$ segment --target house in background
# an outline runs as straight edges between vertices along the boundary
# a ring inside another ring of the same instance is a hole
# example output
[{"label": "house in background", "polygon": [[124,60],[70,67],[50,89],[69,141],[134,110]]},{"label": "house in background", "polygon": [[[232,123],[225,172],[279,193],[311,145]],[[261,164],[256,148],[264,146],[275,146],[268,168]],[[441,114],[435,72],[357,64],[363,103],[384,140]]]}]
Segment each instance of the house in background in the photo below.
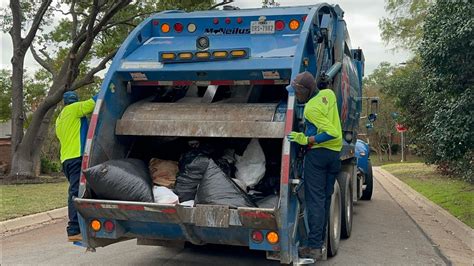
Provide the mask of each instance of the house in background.
[{"label": "house in background", "polygon": [[10,169],[11,165],[11,120],[4,122],[0,122],[0,175],[8,173]]}]

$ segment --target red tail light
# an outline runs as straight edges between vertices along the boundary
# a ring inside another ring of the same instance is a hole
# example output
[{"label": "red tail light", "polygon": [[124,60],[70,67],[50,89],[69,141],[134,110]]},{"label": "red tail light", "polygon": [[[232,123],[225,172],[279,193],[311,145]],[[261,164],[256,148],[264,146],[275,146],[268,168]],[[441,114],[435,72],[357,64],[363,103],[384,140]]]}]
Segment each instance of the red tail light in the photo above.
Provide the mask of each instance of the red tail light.
[{"label": "red tail light", "polygon": [[114,231],[115,227],[114,223],[112,221],[108,220],[104,222],[104,227],[106,232],[110,232],[109,233]]},{"label": "red tail light", "polygon": [[275,26],[276,30],[280,31],[284,29],[285,25],[284,21],[280,20],[279,20],[275,22]]},{"label": "red tail light", "polygon": [[182,32],[183,30],[183,24],[179,23],[175,23],[174,26],[174,30],[177,32]]},{"label": "red tail light", "polygon": [[255,230],[253,232],[252,230],[251,237],[252,241],[256,243],[259,243],[263,242],[264,238],[263,233],[261,231]]}]

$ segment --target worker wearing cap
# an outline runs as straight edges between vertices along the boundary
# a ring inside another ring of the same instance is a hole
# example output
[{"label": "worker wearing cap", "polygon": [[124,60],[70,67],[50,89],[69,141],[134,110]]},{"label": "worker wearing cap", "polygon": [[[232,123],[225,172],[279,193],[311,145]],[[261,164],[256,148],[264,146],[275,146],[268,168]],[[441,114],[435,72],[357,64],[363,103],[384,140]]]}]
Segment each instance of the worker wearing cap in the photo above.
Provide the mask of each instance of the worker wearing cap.
[{"label": "worker wearing cap", "polygon": [[97,95],[91,99],[84,101],[80,101],[76,92],[69,91],[63,94],[63,100],[65,105],[58,117],[56,121],[56,134],[60,142],[60,158],[64,173],[69,182],[68,199],[68,215],[69,221],[67,227],[68,241],[81,241],[82,239],[78,222],[77,212],[73,204],[73,197],[78,197],[80,170],[81,172],[82,156],[84,150],[88,126],[87,115],[91,114],[95,106]]},{"label": "worker wearing cap", "polygon": [[291,85],[295,90],[295,95],[300,103],[306,103],[304,108],[305,128],[305,132],[291,132],[288,136],[289,140],[308,147],[304,161],[304,178],[306,213],[308,216],[309,232],[307,245],[300,250],[300,256],[305,257],[311,257],[317,260],[321,259],[332,194],[335,180],[341,166],[339,154],[342,148],[342,133],[341,126],[335,93],[329,88],[327,80],[322,79],[317,84],[312,74],[308,72],[304,72],[297,75]]}]

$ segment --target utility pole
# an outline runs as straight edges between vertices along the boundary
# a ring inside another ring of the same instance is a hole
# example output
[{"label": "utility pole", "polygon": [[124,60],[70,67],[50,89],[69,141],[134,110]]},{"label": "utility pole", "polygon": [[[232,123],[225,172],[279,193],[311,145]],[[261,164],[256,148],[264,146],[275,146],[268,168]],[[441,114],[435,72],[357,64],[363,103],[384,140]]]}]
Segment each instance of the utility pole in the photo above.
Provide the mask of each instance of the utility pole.
[{"label": "utility pole", "polygon": [[401,158],[401,162],[404,162],[405,158],[404,149],[404,131],[402,131],[401,134],[401,151],[402,155]]}]

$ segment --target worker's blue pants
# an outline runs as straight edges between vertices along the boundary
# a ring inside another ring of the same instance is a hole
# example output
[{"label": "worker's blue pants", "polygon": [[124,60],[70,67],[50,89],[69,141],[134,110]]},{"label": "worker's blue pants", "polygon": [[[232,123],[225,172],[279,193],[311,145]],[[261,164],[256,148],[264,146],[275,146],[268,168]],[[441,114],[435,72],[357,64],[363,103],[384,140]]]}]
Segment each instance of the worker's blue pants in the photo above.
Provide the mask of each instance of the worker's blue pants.
[{"label": "worker's blue pants", "polygon": [[332,192],[333,194],[335,180],[341,166],[338,152],[323,148],[316,148],[308,151],[305,156],[304,167],[304,179],[306,211],[308,219],[309,229],[310,231],[308,237],[307,246],[311,248],[322,248],[325,240],[325,233],[329,214]]},{"label": "worker's blue pants", "polygon": [[78,197],[79,183],[82,159],[81,156],[77,158],[69,159],[63,162],[63,171],[67,178],[69,182],[68,201],[68,215],[69,221],[67,227],[67,232],[68,236],[76,235],[80,233],[80,229],[78,221],[78,217],[77,212],[73,204],[73,197]]}]

